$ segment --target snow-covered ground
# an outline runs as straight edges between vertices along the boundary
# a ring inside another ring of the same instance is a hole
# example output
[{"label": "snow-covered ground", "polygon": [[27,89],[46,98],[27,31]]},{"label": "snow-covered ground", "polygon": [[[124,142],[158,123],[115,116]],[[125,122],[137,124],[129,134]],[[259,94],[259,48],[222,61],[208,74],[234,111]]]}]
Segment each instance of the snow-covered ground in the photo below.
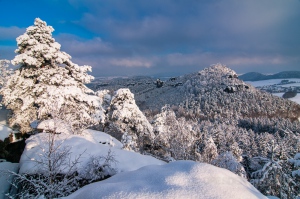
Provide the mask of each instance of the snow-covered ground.
[{"label": "snow-covered ground", "polygon": [[297,83],[293,83],[284,85],[281,86],[284,87],[300,87],[300,82],[299,79]]},{"label": "snow-covered ground", "polygon": [[[298,78],[287,78],[285,79],[271,79],[267,80],[255,81],[244,81],[249,84],[250,84],[255,87],[262,86],[272,85],[281,83],[282,80],[287,80],[296,82],[300,82],[300,79]],[[285,86],[289,86],[292,84],[288,84]]]},{"label": "snow-covered ground", "polygon": [[[291,98],[288,99],[292,101],[293,101],[299,104],[300,104],[300,94],[297,94],[295,97]],[[284,93],[271,93],[274,95],[280,97],[282,97]]]},{"label": "snow-covered ground", "polygon": [[[8,198],[6,196],[5,198],[5,193],[8,193],[10,186],[10,182],[12,177],[10,176],[0,174],[0,199]],[[4,162],[0,162],[0,173],[1,171],[11,170],[9,171],[17,172],[19,167],[19,164],[17,163]]]},{"label": "snow-covered ground", "polygon": [[79,190],[64,199],[76,199],[87,198],[91,199],[104,198],[137,198],[150,199],[154,198],[158,199],[167,198],[174,199],[178,198],[217,199],[248,199],[267,198],[263,195],[246,180],[227,170],[203,163],[199,163],[191,161],[176,161],[171,163],[163,165],[147,166],[135,171],[118,174],[106,180],[88,185]]},{"label": "snow-covered ground", "polygon": [[[70,151],[70,158],[74,161],[77,157],[81,156],[79,160],[80,163],[77,166],[77,170],[80,174],[84,170],[91,157],[106,157],[110,150],[116,161],[112,167],[118,172],[132,171],[148,165],[161,165],[166,163],[152,157],[121,149],[122,145],[119,141],[105,133],[92,130],[86,130],[80,135],[65,134],[65,133],[55,135],[55,147],[58,147],[63,150],[68,148]],[[37,164],[37,161],[41,161],[41,158],[48,152],[49,138],[49,133],[39,133],[26,140],[26,146],[20,161],[20,173],[33,173],[42,171],[41,164]]]},{"label": "snow-covered ground", "polygon": [[[291,78],[289,79],[272,79],[268,80],[254,81],[246,81],[246,83],[250,84],[255,87],[260,87],[265,86],[278,84],[283,80],[287,80],[296,82],[298,83],[284,84],[279,86],[284,87],[300,87],[300,79],[296,78]],[[291,98],[288,99],[292,101],[293,101],[299,104],[300,104],[300,94],[298,93],[295,97]],[[284,93],[271,93],[274,95],[280,97],[282,97]]]}]

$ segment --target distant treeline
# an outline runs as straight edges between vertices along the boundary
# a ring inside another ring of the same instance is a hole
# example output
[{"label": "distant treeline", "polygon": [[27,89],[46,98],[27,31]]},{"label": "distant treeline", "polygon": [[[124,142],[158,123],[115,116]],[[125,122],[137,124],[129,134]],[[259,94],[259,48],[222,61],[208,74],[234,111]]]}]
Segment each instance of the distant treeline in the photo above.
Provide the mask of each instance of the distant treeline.
[{"label": "distant treeline", "polygon": [[238,77],[242,80],[245,81],[257,81],[262,80],[275,79],[292,78],[300,78],[300,71],[284,71],[271,75],[266,75],[256,72],[252,72],[246,73]]}]

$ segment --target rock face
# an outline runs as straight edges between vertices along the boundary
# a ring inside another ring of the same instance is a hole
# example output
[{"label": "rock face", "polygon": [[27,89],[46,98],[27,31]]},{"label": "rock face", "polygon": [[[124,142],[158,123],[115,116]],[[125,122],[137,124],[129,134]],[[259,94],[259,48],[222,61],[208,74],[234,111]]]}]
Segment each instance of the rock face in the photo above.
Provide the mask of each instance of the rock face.
[{"label": "rock face", "polygon": [[0,159],[4,159],[10,162],[17,163],[19,163],[20,158],[24,150],[25,146],[25,139],[21,139],[20,141],[14,142],[10,142],[10,138],[8,137],[3,140],[5,141],[0,140]]},{"label": "rock face", "polygon": [[10,143],[7,145],[6,145],[5,149],[7,153],[5,159],[10,162],[17,163],[19,163],[21,156],[25,148],[25,139],[22,139],[21,141]]}]

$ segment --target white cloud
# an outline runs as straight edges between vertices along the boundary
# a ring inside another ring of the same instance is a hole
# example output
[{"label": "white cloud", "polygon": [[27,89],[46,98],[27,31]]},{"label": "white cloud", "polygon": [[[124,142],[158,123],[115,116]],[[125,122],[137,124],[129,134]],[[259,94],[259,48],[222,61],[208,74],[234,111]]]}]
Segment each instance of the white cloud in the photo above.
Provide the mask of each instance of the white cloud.
[{"label": "white cloud", "polygon": [[10,27],[0,27],[0,40],[14,40],[19,36],[25,32],[25,28],[21,28],[14,26]]},{"label": "white cloud", "polygon": [[120,59],[114,59],[110,60],[111,65],[117,66],[132,67],[142,67],[149,68],[154,65],[151,62],[151,61],[146,60],[142,58],[143,59],[139,58],[124,58]]}]

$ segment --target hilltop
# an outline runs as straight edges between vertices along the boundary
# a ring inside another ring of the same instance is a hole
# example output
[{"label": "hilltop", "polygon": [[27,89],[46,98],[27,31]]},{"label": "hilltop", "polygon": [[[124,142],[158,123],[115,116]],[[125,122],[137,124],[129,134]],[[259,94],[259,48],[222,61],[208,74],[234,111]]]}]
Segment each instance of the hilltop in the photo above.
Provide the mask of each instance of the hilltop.
[{"label": "hilltop", "polygon": [[256,81],[263,80],[274,79],[291,78],[300,78],[300,71],[284,71],[274,74],[270,75],[266,75],[256,72],[252,72],[246,73],[240,76],[240,79],[244,81]]},{"label": "hilltop", "polygon": [[[281,117],[296,120],[300,117],[300,106],[290,101],[274,96],[269,93],[261,91],[246,83],[232,70],[219,64],[207,68],[198,72],[170,78],[164,81],[159,80],[148,77],[144,77],[106,80],[93,85],[93,89],[98,90],[107,89],[111,91],[126,87],[134,94],[136,102],[140,109],[147,112],[149,110],[158,112],[161,108],[167,104],[176,108],[174,109],[184,108],[185,112],[196,117],[209,119],[217,117],[230,119],[232,117],[238,118],[245,117],[266,117],[270,118],[277,117]],[[163,82],[158,87],[158,81]]]}]

